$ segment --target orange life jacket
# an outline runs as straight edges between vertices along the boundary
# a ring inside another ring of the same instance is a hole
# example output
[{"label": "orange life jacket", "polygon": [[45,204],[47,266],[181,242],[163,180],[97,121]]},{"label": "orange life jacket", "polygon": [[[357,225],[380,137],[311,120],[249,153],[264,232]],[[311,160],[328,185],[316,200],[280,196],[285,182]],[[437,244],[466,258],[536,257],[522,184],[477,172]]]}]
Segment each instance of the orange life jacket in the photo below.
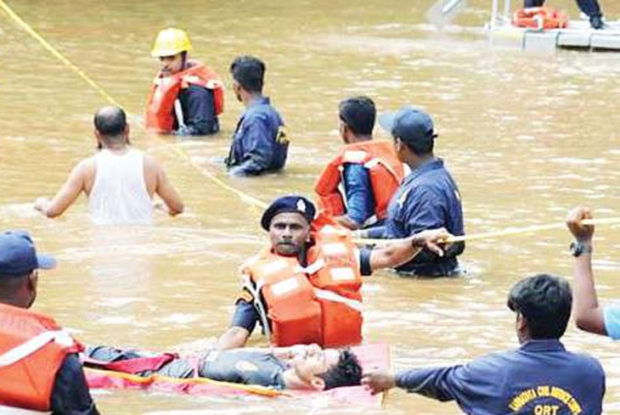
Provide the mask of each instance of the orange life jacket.
[{"label": "orange life jacket", "polygon": [[340,189],[343,167],[347,163],[361,164],[369,170],[370,181],[375,202],[375,215],[365,226],[370,225],[378,220],[384,219],[387,215],[387,209],[391,198],[399,186],[404,176],[403,164],[397,159],[392,144],[386,141],[376,141],[372,140],[345,145],[340,152],[326,167],[321,174],[315,185],[315,191],[319,197],[319,207],[332,215],[339,216],[346,213],[346,199]]},{"label": "orange life jacket", "polygon": [[248,278],[246,286],[254,295],[255,303],[263,320],[263,326],[269,329],[271,343],[277,346],[285,346],[316,343],[324,347],[334,347],[361,343],[362,338],[361,333],[362,322],[360,289],[362,284],[355,247],[351,240],[349,232],[331,225],[325,225],[312,233],[315,243],[307,252],[308,266],[302,267],[295,257],[285,257],[274,254],[269,247],[264,248],[259,255],[245,265],[243,272]]},{"label": "orange life jacket", "polygon": [[0,405],[40,411],[49,411],[51,395],[57,373],[63,361],[67,354],[82,351],[82,346],[74,341],[68,334],[61,329],[51,317],[16,307],[0,304]]},{"label": "orange life jacket", "polygon": [[199,61],[190,60],[188,69],[169,76],[164,76],[160,71],[155,78],[148,99],[146,107],[145,122],[146,128],[161,133],[170,133],[173,129],[175,117],[174,112],[174,103],[181,89],[185,89],[192,85],[197,85],[212,90],[214,96],[215,114],[218,115],[223,112],[224,100],[224,93],[223,86],[217,74]]}]

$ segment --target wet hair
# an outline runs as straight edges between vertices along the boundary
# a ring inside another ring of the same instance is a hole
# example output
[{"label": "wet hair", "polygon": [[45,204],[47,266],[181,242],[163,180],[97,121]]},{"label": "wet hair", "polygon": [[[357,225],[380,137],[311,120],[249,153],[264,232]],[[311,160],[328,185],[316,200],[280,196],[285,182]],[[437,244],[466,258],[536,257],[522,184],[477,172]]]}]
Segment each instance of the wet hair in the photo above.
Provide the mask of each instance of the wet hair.
[{"label": "wet hair", "polygon": [[362,368],[356,355],[347,349],[340,352],[338,363],[324,373],[316,375],[324,380],[326,390],[338,387],[360,385],[362,374]]},{"label": "wet hair", "polygon": [[239,83],[246,91],[253,93],[262,93],[264,79],[264,75],[266,68],[264,63],[258,58],[250,56],[242,56],[236,58],[232,63],[230,67],[230,72],[235,81]]},{"label": "wet hair", "polygon": [[112,138],[120,137],[127,127],[126,114],[122,108],[113,106],[107,106],[98,110],[94,117],[94,125],[95,127],[103,137]]},{"label": "wet hair", "polygon": [[349,128],[355,135],[371,135],[375,123],[376,113],[375,103],[370,98],[363,96],[359,96],[357,97],[353,97],[343,100],[339,105],[339,117]]},{"label": "wet hair", "polygon": [[506,305],[513,311],[520,313],[526,321],[532,339],[558,339],[564,334],[570,317],[572,302],[572,295],[570,286],[567,281],[563,278],[545,274],[539,274],[520,281],[511,288]]}]

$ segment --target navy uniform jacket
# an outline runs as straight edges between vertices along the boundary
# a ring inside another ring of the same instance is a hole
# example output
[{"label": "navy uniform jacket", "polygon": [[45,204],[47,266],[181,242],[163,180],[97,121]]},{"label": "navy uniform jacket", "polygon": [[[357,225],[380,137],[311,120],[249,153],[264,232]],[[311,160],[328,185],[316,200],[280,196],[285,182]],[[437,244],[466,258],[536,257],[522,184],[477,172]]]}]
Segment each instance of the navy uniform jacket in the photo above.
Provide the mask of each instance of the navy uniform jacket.
[{"label": "navy uniform jacket", "polygon": [[50,402],[50,409],[55,414],[78,415],[98,415],[99,413],[91,397],[86,379],[83,370],[82,365],[77,354],[69,354],[65,358],[57,373],[52,391]]},{"label": "navy uniform jacket", "polygon": [[591,415],[600,414],[602,410],[602,401],[605,390],[605,375],[599,362],[591,356],[568,352],[557,339],[529,340],[517,350],[492,354],[478,359],[468,364],[449,367],[414,370],[398,373],[396,377],[396,386],[441,401],[455,400],[465,413],[480,415],[525,414],[572,415]]},{"label": "navy uniform jacket", "polygon": [[269,98],[262,97],[251,101],[237,124],[228,158],[225,162],[230,169],[230,174],[242,176],[249,175],[257,175],[265,171],[282,169],[286,161],[288,149],[288,141],[283,131],[284,122],[278,113],[270,104]]},{"label": "navy uniform jacket", "polygon": [[[404,180],[392,199],[388,208],[388,214],[385,224],[384,237],[392,239],[405,238],[424,230],[445,227],[452,235],[463,235],[464,231],[462,207],[458,187],[444,166],[443,160],[435,158],[424,163],[409,174]],[[456,243],[448,250],[442,259],[429,251],[424,250],[411,261],[397,268],[400,272],[431,276],[452,275],[458,273],[458,263],[455,257],[464,251],[464,243]]]}]

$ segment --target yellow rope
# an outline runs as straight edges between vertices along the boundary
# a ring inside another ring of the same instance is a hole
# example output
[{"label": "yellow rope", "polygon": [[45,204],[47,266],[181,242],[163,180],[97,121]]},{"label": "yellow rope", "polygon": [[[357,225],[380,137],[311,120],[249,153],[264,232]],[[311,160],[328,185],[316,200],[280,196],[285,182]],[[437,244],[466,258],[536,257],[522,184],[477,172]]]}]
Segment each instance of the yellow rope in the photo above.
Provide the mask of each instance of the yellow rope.
[{"label": "yellow rope", "polygon": [[[0,9],[4,10],[17,24],[33,37],[52,54],[77,74],[111,104],[121,107],[124,107],[110,95],[82,70],[66,58],[51,45],[22,19],[2,0],[0,0]],[[557,223],[546,225],[538,225],[520,228],[511,228],[501,231],[477,234],[458,236],[449,239],[447,242],[455,242],[497,238],[511,235],[536,232],[553,229],[563,228],[566,225]],[[250,205],[255,209],[257,207],[265,209],[267,204],[227,184],[215,176],[206,169],[196,163],[184,152],[176,146],[173,147],[176,153],[187,161],[191,165],[216,184],[226,190],[237,195],[242,201]],[[359,244],[364,244],[379,245],[392,243],[397,240],[381,239],[369,239],[357,238],[353,240]],[[620,218],[609,218],[603,219],[585,220],[583,224],[611,224],[620,223]]]},{"label": "yellow rope", "polygon": [[[545,231],[546,230],[561,229],[566,227],[566,223],[554,223],[545,225],[536,225],[518,228],[510,228],[499,231],[476,234],[457,236],[447,239],[446,242],[451,243],[476,240],[481,240],[501,238],[507,236]],[[354,238],[354,243],[362,245],[388,245],[395,242],[402,241],[404,239],[376,239]],[[590,219],[583,220],[581,224],[588,225],[620,224],[620,217],[614,218]]]},{"label": "yellow rope", "polygon": [[[2,0],[0,0],[0,8],[8,14],[10,18],[14,21],[29,34],[33,37],[47,50],[78,75],[101,95],[105,100],[114,105],[125,108],[110,95],[82,70],[66,58],[23,20]],[[255,212],[257,206],[263,209],[267,207],[267,204],[227,184],[213,175],[213,174],[201,166],[191,160],[191,159],[186,153],[176,146],[174,146],[174,151],[205,176],[224,189],[233,193],[240,197],[242,201],[250,205]]]},{"label": "yellow rope", "polygon": [[52,46],[23,20],[2,0],[0,0],[0,8],[6,12],[9,16],[12,19],[23,29],[33,37],[40,42],[42,46],[77,74],[92,87],[103,97],[112,104],[122,107],[123,106],[108,94],[91,79],[86,73],[66,58]]}]

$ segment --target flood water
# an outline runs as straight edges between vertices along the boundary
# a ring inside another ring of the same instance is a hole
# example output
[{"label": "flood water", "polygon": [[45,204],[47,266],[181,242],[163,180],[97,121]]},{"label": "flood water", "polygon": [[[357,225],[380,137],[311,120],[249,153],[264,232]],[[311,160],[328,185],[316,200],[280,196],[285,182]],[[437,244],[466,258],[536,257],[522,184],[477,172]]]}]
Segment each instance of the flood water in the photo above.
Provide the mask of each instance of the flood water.
[{"label": "flood water", "polygon": [[[23,228],[32,231],[40,251],[57,255],[61,266],[42,275],[36,310],[51,314],[85,343],[103,343],[164,351],[188,342],[217,336],[228,326],[238,285],[237,267],[267,241],[258,223],[260,212],[208,178],[210,174],[266,203],[283,193],[311,194],[314,179],[339,146],[337,103],[348,96],[363,94],[373,97],[380,111],[411,103],[425,108],[434,117],[438,138],[435,152],[444,159],[462,190],[467,233],[489,232],[510,227],[562,222],[569,208],[581,203],[593,207],[596,217],[620,216],[620,115],[620,54],[565,51],[544,55],[488,46],[481,29],[489,14],[489,1],[473,0],[448,33],[439,33],[425,22],[424,13],[433,1],[368,0],[362,3],[339,0],[239,1],[37,1],[15,0],[8,3],[48,41],[131,112],[132,142],[160,159],[186,203],[186,213],[172,220],[160,214],[154,227],[98,228],[90,224],[83,196],[61,219],[49,220],[32,211],[35,197],[53,195],[77,161],[93,153],[92,114],[107,101],[0,12],[0,229]],[[558,231],[471,242],[462,258],[469,275],[460,279],[410,280],[380,271],[365,283],[365,340],[391,343],[395,369],[419,365],[460,363],[492,351],[516,347],[513,314],[505,307],[506,291],[520,278],[540,272],[571,276],[568,231]],[[203,60],[227,80],[226,111],[221,120],[222,131],[216,137],[184,142],[145,134],[140,127],[142,108],[157,64],[149,54],[157,30],[175,25],[189,32],[195,57]],[[286,172],[253,179],[228,179],[218,161],[227,154],[230,137],[242,108],[231,92],[227,66],[240,54],[259,55],[267,64],[266,91],[287,122],[292,141]],[[359,413],[357,408],[320,408],[321,403],[157,395],[127,391],[94,394],[103,414],[160,413]],[[617,344],[608,339],[579,332],[571,325],[564,339],[568,349],[589,352],[602,361],[607,373],[606,414],[620,414],[620,361]],[[596,233],[595,269],[602,302],[620,299],[620,227],[600,226]],[[395,391],[387,397],[384,408],[367,413],[438,414],[460,413],[457,406]],[[607,17],[620,18],[620,2],[602,1]],[[555,0],[553,4],[579,16],[572,0]],[[251,344],[266,344],[256,333]]]}]

